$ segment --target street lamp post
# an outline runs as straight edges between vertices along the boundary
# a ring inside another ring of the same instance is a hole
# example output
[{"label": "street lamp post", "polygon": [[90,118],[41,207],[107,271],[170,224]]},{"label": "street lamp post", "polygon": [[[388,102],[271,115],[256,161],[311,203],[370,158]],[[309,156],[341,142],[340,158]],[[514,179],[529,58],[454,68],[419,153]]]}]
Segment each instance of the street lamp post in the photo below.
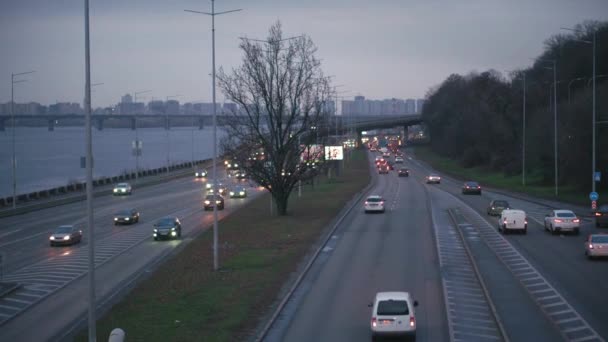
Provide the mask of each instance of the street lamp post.
[{"label": "street lamp post", "polygon": [[92,173],[93,169],[92,150],[91,100],[90,58],[89,19],[89,0],[85,0],[84,12],[85,36],[85,134],[86,156],[85,162],[86,174],[86,197],[87,201],[86,206],[88,233],[89,233],[88,254],[89,295],[88,330],[89,335],[88,338],[89,342],[96,342],[96,317],[95,312],[96,308],[95,291],[95,249],[93,215],[93,194]]},{"label": "street lamp post", "polygon": [[[135,175],[136,183],[138,182],[139,166],[139,157],[141,152],[140,147],[141,149],[140,142],[138,136],[138,114],[136,110],[135,115],[134,121],[135,129],[135,152],[136,170]],[[151,92],[151,90],[143,90],[145,91],[134,92],[134,101],[135,107],[137,104],[137,95]]]},{"label": "street lamp post", "polygon": [[12,73],[11,76],[11,106],[10,104],[11,118],[12,130],[11,134],[12,146],[12,165],[13,197],[12,206],[14,210],[16,208],[17,196],[17,191],[16,168],[16,133],[15,131],[16,127],[15,123],[14,104],[14,84],[19,83],[26,82],[26,80],[19,80],[15,81],[15,76],[30,74],[36,71],[26,71],[28,72]]},{"label": "street lamp post", "polygon": [[551,60],[540,60],[546,62],[550,62],[553,64],[552,67],[546,67],[544,68],[553,70],[553,101],[554,123],[554,160],[555,196],[558,196],[558,149],[557,138],[558,134],[557,127],[557,70],[557,62],[556,58]]},{"label": "street lamp post", "polygon": [[[169,132],[170,128],[169,119],[169,114],[167,106],[165,109],[166,115],[166,121],[165,125],[167,145],[167,174],[169,174],[170,168],[170,137]],[[175,95],[166,96],[165,106],[169,105],[168,104],[168,100],[172,98],[176,98],[181,96],[179,93]]]},{"label": "street lamp post", "polygon": [[[592,168],[591,172],[592,180],[592,192],[595,192],[596,188],[595,174],[596,170],[596,37],[597,29],[594,29],[593,34],[592,41],[578,39],[578,41],[588,44],[592,44],[592,78],[593,82],[592,99]],[[565,28],[561,28],[563,29],[580,33],[584,32],[576,29]]]},{"label": "street lamp post", "polygon": [[571,84],[576,81],[581,80],[585,80],[586,78],[581,77],[579,78],[575,78],[569,81],[567,88],[568,90],[568,104],[572,103],[571,102]]},{"label": "street lamp post", "polygon": [[[211,16],[212,22],[212,90],[213,112],[213,137],[214,143],[213,162],[213,180],[214,194],[217,194],[217,167],[216,163],[217,155],[217,133],[216,87],[215,48],[215,16],[235,12],[242,10],[238,9],[220,12],[215,12],[214,5],[214,0],[211,0],[211,13],[191,10],[184,10],[188,12],[207,15]],[[218,217],[217,206],[214,204],[213,214],[214,218],[213,235],[213,245],[214,269],[216,272],[219,268],[218,251]]]}]

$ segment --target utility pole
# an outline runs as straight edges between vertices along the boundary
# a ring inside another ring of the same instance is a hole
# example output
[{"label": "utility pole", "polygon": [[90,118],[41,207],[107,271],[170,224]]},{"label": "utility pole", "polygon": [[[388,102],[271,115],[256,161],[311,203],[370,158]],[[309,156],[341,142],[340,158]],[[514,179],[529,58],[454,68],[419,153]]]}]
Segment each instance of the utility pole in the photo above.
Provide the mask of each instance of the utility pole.
[{"label": "utility pole", "polygon": [[[139,166],[139,157],[141,153],[141,146],[138,136],[138,114],[136,110],[135,115],[134,121],[135,131],[135,148],[136,170],[136,183],[138,182]],[[147,93],[152,91],[150,90],[144,90],[146,91],[134,92],[134,101],[135,107],[137,104],[137,95]]]}]

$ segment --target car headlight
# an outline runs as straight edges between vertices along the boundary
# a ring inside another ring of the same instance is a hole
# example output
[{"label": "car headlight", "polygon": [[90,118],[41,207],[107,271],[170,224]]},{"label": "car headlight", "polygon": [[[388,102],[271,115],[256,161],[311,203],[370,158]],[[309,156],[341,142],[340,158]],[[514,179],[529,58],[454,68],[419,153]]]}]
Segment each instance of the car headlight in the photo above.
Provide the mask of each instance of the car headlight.
[{"label": "car headlight", "polygon": [[172,227],[171,230],[174,231],[175,231],[176,227]]},{"label": "car headlight", "polygon": [[210,202],[209,200],[205,200],[204,203],[205,204],[207,205],[211,203]]},{"label": "car headlight", "polygon": [[65,240],[69,240],[70,238],[69,234],[68,236],[66,236],[62,239]]},{"label": "car headlight", "polygon": [[127,218],[124,219],[127,221],[129,221],[131,219],[127,217]]},{"label": "car headlight", "polygon": [[114,221],[118,221],[118,217],[117,219],[115,216]]},{"label": "car headlight", "polygon": [[171,234],[171,236],[176,236],[176,232],[174,231],[172,231]]},{"label": "car headlight", "polygon": [[124,192],[126,191],[126,189],[122,189],[119,191]]},{"label": "car headlight", "polygon": [[158,231],[158,229],[153,229],[154,233],[157,233]]},{"label": "car headlight", "polygon": [[118,192],[118,189],[113,189],[113,192]]},{"label": "car headlight", "polygon": [[245,194],[244,192],[241,192],[239,193],[241,196]]},{"label": "car headlight", "polygon": [[221,204],[221,202],[222,201],[218,200],[217,199],[216,204]]},{"label": "car headlight", "polygon": [[154,232],[153,237],[157,237],[157,234],[155,233]]},{"label": "car headlight", "polygon": [[234,192],[230,192],[230,194],[232,197],[235,193]]},{"label": "car headlight", "polygon": [[54,236],[50,236],[49,240],[50,239],[51,240],[55,240],[55,237]]}]

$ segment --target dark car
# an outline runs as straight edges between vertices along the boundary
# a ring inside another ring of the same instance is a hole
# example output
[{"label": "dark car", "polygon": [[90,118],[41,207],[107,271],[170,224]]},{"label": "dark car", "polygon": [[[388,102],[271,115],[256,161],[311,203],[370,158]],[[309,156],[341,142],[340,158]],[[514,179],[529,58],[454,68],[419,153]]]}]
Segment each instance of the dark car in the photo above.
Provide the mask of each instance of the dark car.
[{"label": "dark car", "polygon": [[50,242],[50,246],[61,245],[71,245],[76,243],[80,243],[82,239],[82,231],[76,227],[72,225],[63,225],[55,229],[49,238]]},{"label": "dark car", "polygon": [[608,204],[603,204],[605,205],[600,205],[596,211],[595,211],[594,215],[596,219],[596,227],[600,227],[604,225],[608,225]]},{"label": "dark car", "polygon": [[394,170],[394,165],[392,161],[389,160],[388,159],[386,164],[388,165],[389,169],[390,170]]},{"label": "dark car", "polygon": [[462,188],[462,194],[476,194],[481,195],[482,189],[481,191],[481,187],[477,182],[469,181],[465,182]]},{"label": "dark car", "polygon": [[208,174],[207,170],[202,169],[200,170],[195,171],[195,177],[198,178],[204,178],[208,176]]},{"label": "dark car", "polygon": [[177,217],[165,217],[160,219],[154,224],[154,228],[153,233],[154,240],[165,239],[175,239],[181,237],[181,223]]},{"label": "dark car", "polygon": [[224,198],[220,195],[207,194],[203,203],[204,203],[204,210],[208,210],[213,209],[213,208],[216,204],[219,211],[224,209]]},{"label": "dark car", "polygon": [[241,186],[234,186],[229,192],[230,199],[231,198],[246,198],[247,196],[247,192],[245,188]]},{"label": "dark car", "polygon": [[378,168],[378,173],[381,174],[389,174],[389,169],[390,169],[388,165],[380,165]]},{"label": "dark car", "polygon": [[409,169],[407,168],[400,168],[398,171],[398,176],[401,177],[409,177]]},{"label": "dark car", "polygon": [[131,224],[139,222],[140,214],[136,209],[126,209],[118,212],[114,214],[114,223],[115,225],[122,224]]},{"label": "dark car", "polygon": [[491,216],[500,216],[503,210],[507,209],[511,209],[510,205],[509,205],[508,201],[504,200],[492,200],[490,204],[487,209],[487,214]]},{"label": "dark car", "polygon": [[235,175],[235,178],[241,180],[247,179],[247,176],[246,172],[242,170],[238,170]]}]

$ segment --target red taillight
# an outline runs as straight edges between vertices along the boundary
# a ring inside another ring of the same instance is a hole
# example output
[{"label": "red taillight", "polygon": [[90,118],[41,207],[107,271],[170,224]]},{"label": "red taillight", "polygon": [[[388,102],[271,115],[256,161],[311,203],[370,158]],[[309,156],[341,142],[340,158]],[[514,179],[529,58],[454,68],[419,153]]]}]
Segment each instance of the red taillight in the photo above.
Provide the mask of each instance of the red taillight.
[{"label": "red taillight", "polygon": [[469,189],[469,186],[466,186],[466,189]]},{"label": "red taillight", "polygon": [[581,222],[580,221],[580,219],[576,218],[578,219],[573,219],[572,222],[577,223]]},{"label": "red taillight", "polygon": [[370,203],[367,201],[366,200],[364,204],[367,205]]},{"label": "red taillight", "polygon": [[377,321],[375,317],[372,317],[371,322],[372,327],[376,327],[377,325]]},{"label": "red taillight", "polygon": [[383,205],[384,203],[384,201],[382,201],[379,203]]},{"label": "red taillight", "polygon": [[560,219],[555,219],[554,222],[557,223],[561,223],[564,221]]},{"label": "red taillight", "polygon": [[415,325],[415,318],[412,316],[410,316],[410,327],[414,327]]},{"label": "red taillight", "polygon": [[594,248],[593,244],[589,244],[589,249],[593,249]]},{"label": "red taillight", "polygon": [[595,216],[602,216],[602,213],[597,212],[596,211]]},{"label": "red taillight", "polygon": [[481,189],[481,187],[479,186],[476,188]]},{"label": "red taillight", "polygon": [[507,224],[507,220],[505,218],[503,221],[503,224]]},{"label": "red taillight", "polygon": [[526,226],[528,223],[528,221],[526,220],[524,222]]}]

